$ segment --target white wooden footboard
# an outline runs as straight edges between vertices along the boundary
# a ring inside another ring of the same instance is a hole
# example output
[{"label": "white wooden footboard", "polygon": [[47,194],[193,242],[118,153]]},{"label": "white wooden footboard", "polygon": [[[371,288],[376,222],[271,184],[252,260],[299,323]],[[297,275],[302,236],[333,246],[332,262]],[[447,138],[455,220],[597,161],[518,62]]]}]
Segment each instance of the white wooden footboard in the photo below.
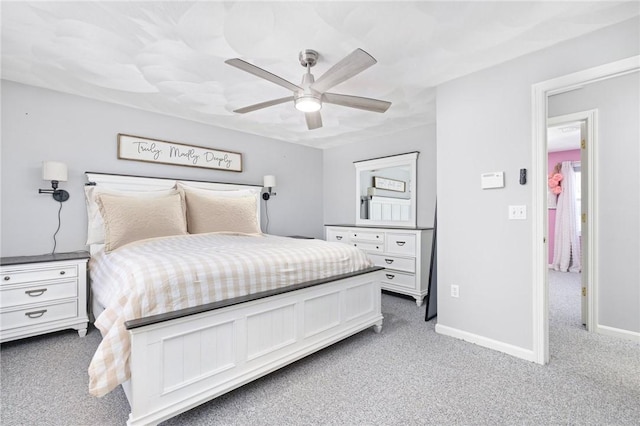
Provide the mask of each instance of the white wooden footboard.
[{"label": "white wooden footboard", "polygon": [[203,403],[371,326],[379,333],[382,325],[380,280],[382,272],[375,270],[368,273],[179,318],[130,329],[131,337],[131,381],[124,385],[131,407],[128,425],[155,424]]}]

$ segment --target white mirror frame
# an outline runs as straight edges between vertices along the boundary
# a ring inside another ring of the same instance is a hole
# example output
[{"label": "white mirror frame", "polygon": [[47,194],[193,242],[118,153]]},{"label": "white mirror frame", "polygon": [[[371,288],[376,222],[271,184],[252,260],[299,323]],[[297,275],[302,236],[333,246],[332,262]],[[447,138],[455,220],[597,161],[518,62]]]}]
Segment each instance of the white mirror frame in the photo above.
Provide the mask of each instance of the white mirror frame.
[{"label": "white mirror frame", "polygon": [[[415,228],[417,223],[417,191],[416,187],[417,173],[417,159],[419,152],[412,152],[410,153],[354,162],[356,174],[355,214],[356,218],[355,222],[357,226],[376,226],[399,227]],[[360,188],[361,182],[360,180],[361,172],[368,170],[372,170],[397,166],[409,166],[410,170],[410,181],[408,184],[408,191],[410,195],[411,204],[410,209],[410,220],[406,221],[390,221],[380,220],[362,219],[360,212]]]}]

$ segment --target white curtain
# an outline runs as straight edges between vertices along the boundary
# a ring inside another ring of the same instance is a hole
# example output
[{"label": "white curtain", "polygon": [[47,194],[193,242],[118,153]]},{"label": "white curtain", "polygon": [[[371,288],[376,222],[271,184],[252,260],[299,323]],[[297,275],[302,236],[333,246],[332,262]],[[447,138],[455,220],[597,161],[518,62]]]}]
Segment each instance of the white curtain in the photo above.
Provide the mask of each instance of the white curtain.
[{"label": "white curtain", "polygon": [[558,197],[557,203],[555,231],[554,254],[552,266],[554,270],[566,272],[581,272],[581,253],[580,240],[576,220],[576,195],[575,180],[576,178],[571,160],[562,162],[561,173],[563,177],[561,182],[562,190]]}]

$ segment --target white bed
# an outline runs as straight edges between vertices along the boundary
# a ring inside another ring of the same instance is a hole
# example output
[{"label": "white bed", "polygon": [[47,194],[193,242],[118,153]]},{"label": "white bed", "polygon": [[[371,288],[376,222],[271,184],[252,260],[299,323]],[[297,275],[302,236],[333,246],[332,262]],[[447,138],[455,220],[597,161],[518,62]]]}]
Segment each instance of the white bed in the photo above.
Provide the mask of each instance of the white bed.
[{"label": "white bed", "polygon": [[[129,425],[155,424],[198,405],[373,325],[378,333],[382,325],[380,306],[380,268],[372,268],[339,252],[343,245],[314,240],[294,240],[281,237],[241,234],[207,234],[170,236],[125,244],[105,254],[100,244],[92,244],[92,278],[96,278],[96,296],[92,299],[97,323],[110,347],[106,357],[99,347],[90,369],[94,386],[96,371],[110,370],[109,384],[94,394],[104,394],[116,382],[122,384],[131,406]],[[177,185],[175,180],[88,173],[87,179],[98,188],[141,191],[165,190]],[[125,281],[128,286],[137,279],[143,289],[151,281],[158,280],[171,289],[179,288],[177,281],[190,283],[177,303],[165,303],[165,297],[148,297],[144,290],[131,290],[132,297],[143,300],[142,308],[130,308],[122,290],[110,289],[109,282]],[[187,266],[205,252],[223,253],[223,259],[209,266]],[[188,182],[201,188],[221,190],[252,189],[259,195],[260,187]],[[178,257],[185,266],[158,273],[162,253],[169,257]],[[311,266],[319,264],[314,254],[322,248],[334,253],[329,268]],[[247,257],[260,258],[251,275],[233,266],[233,262],[248,264]],[[200,284],[205,281],[226,282],[225,290],[204,290]],[[182,248],[187,241],[196,241],[195,255],[187,256]],[[118,352],[125,355],[119,366],[103,368]],[[133,259],[121,270],[108,265],[110,261],[127,264],[121,259]],[[148,272],[131,272],[138,263]],[[111,334],[124,334],[124,340],[112,340]],[[285,253],[283,262],[280,255],[267,254],[269,250]],[[214,248],[202,249],[202,244],[213,244]],[[286,250],[279,243],[294,245]],[[238,286],[238,281],[246,281],[247,286]],[[249,247],[234,246],[240,241]],[[100,316],[101,305],[107,305]],[[259,208],[255,213],[259,224]]]}]

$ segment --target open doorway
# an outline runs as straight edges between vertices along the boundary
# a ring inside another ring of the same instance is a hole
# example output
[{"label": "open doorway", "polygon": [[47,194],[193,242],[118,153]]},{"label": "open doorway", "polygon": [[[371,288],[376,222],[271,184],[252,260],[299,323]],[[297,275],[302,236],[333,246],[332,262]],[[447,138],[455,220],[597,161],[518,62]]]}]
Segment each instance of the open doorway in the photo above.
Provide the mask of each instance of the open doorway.
[{"label": "open doorway", "polygon": [[[637,98],[640,66],[640,55],[624,59],[535,84],[532,89],[534,170],[539,173],[533,181],[533,194],[532,218],[534,238],[533,272],[534,319],[534,361],[543,364],[549,362],[548,248],[547,239],[548,218],[547,197],[547,176],[544,172],[547,164],[547,117],[570,113],[569,107],[599,108],[598,128],[587,132],[606,142],[602,144],[589,144],[586,157],[582,156],[582,182],[585,180],[585,163],[589,181],[587,199],[584,186],[581,191],[583,204],[588,203],[587,216],[583,218],[582,246],[588,259],[582,270],[582,276],[587,275],[588,330],[640,342],[640,310],[638,306],[640,289],[637,285],[640,271],[637,261],[640,248],[639,239],[638,204],[638,135],[637,118],[640,105]],[[600,176],[616,176],[615,185],[605,185],[603,180],[596,186],[596,173]],[[583,98],[581,102],[576,102],[577,98]]]},{"label": "open doorway", "polygon": [[582,204],[582,192],[588,193],[588,182],[582,180],[582,151],[587,139],[587,131],[592,114],[580,113],[549,118],[547,122],[547,170],[548,244],[548,259],[549,317],[550,323],[570,327],[587,328],[588,318],[587,282],[583,279],[582,272],[589,257],[582,255],[585,248],[582,243],[582,221],[583,213],[587,213]]}]

